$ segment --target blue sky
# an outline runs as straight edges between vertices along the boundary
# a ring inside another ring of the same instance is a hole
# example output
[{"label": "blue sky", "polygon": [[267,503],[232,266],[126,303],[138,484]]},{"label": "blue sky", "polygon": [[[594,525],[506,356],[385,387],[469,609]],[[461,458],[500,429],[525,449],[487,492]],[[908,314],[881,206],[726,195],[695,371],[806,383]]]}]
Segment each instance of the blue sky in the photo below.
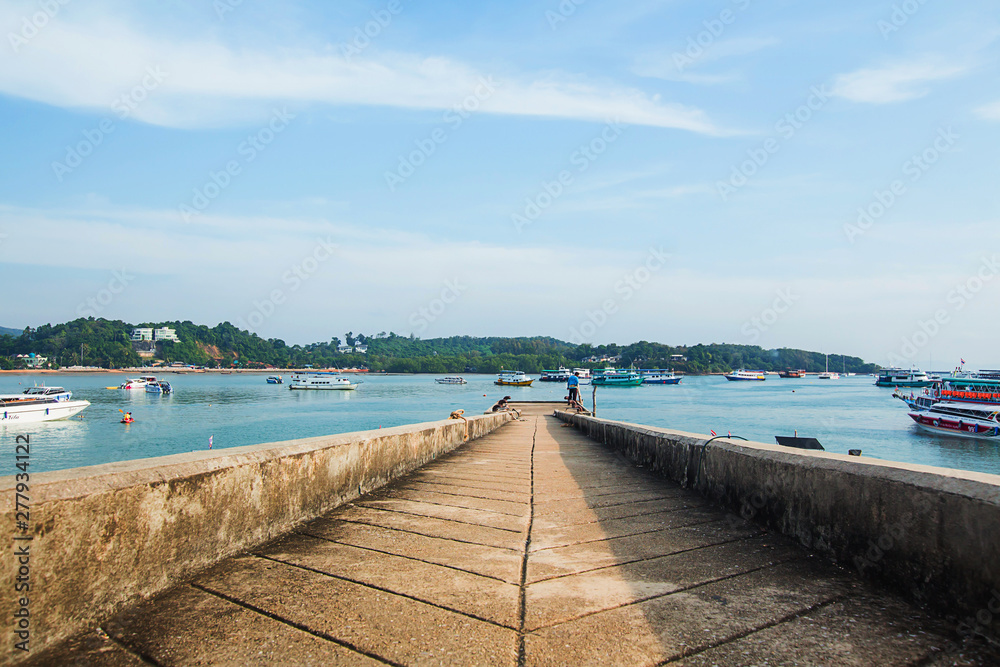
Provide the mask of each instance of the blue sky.
[{"label": "blue sky", "polygon": [[872,361],[951,367],[962,356],[974,366],[995,366],[1000,290],[997,161],[1000,145],[1000,21],[991,2],[602,2],[260,2],[256,0],[145,3],[14,0],[0,7],[0,274],[6,286],[0,325],[20,327],[90,315],[137,321],[185,319],[212,324],[225,319],[288,342],[311,342],[350,330],[421,335],[546,335],[589,342],[734,342],[855,354]]}]

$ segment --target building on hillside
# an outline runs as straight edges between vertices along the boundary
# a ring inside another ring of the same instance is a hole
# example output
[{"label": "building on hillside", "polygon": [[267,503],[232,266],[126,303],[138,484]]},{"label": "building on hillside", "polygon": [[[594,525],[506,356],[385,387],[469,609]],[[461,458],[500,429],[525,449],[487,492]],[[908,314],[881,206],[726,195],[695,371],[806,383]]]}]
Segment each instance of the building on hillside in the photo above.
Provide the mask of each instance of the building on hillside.
[{"label": "building on hillside", "polygon": [[685,362],[689,360],[686,356],[679,354],[673,354],[670,358],[671,361],[676,362]]},{"label": "building on hillside", "polygon": [[162,327],[153,331],[153,340],[157,342],[164,341],[180,342],[179,338],[177,337],[175,329],[167,327]]},{"label": "building on hillside", "polygon": [[356,345],[354,348],[354,352],[360,354],[366,354],[368,349],[367,345]]},{"label": "building on hillside", "polygon": [[24,363],[27,368],[39,368],[44,366],[48,361],[47,357],[40,356],[33,353],[25,355],[17,355],[16,358],[23,359]]},{"label": "building on hillside", "polygon": [[154,330],[151,328],[134,328],[131,335],[131,340],[134,342],[154,341]]}]

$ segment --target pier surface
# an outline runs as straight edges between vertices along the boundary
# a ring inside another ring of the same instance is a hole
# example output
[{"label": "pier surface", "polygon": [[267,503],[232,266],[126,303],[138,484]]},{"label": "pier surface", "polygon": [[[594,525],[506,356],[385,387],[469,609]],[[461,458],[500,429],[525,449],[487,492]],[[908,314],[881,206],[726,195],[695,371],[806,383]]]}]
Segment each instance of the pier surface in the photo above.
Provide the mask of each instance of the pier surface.
[{"label": "pier surface", "polygon": [[877,591],[789,541],[709,505],[704,499],[629,463],[551,417],[552,405],[525,405],[523,417],[375,493],[340,508],[251,553],[232,558],[154,600],[124,612],[94,631],[35,655],[27,664],[144,665],[586,665],[909,665],[996,664],[997,656],[945,648],[957,637],[954,627],[891,595]]}]

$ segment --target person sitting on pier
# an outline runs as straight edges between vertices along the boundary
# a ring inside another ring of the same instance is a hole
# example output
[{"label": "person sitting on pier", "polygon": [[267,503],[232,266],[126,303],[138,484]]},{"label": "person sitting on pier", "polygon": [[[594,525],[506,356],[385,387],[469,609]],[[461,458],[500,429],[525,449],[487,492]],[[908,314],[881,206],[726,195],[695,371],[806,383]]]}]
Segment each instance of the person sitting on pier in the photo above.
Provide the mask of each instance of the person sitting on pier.
[{"label": "person sitting on pier", "polygon": [[520,411],[515,408],[509,407],[508,402],[511,398],[511,396],[505,396],[496,403],[491,409],[492,412],[500,412],[509,411],[514,412],[517,417],[520,418]]}]

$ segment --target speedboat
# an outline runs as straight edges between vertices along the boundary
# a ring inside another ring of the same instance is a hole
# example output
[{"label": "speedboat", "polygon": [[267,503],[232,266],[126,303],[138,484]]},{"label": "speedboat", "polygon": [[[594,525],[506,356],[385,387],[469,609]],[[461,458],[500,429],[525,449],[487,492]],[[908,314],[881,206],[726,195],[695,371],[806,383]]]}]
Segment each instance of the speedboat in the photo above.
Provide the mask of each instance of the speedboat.
[{"label": "speedboat", "polygon": [[338,375],[334,373],[318,373],[294,374],[290,378],[289,390],[355,390],[361,382],[353,382],[349,379]]},{"label": "speedboat", "polygon": [[463,377],[457,376],[447,376],[449,377],[437,378],[436,377],[435,382],[439,384],[454,385],[460,385],[467,384],[467,381]]},{"label": "speedboat", "polygon": [[502,371],[498,376],[494,384],[508,386],[530,386],[534,379],[529,377],[522,371]]},{"label": "speedboat", "polygon": [[160,381],[151,382],[146,384],[145,389],[146,393],[163,394],[168,394],[172,393],[172,388],[168,381],[158,380]]},{"label": "speedboat", "polygon": [[905,370],[897,368],[889,368],[880,370],[875,383],[876,386],[891,387],[927,387],[931,386],[935,383],[935,379],[931,377],[925,372],[915,369]]},{"label": "speedboat", "polygon": [[764,371],[754,371],[741,369],[724,376],[728,381],[765,381],[766,377]]},{"label": "speedboat", "polygon": [[645,369],[640,371],[643,378],[643,384],[654,384],[675,385],[681,383],[681,378],[675,375],[672,370],[660,369]]},{"label": "speedboat", "polygon": [[539,381],[546,382],[565,382],[573,374],[569,369],[560,366],[557,370],[542,370]]},{"label": "speedboat", "polygon": [[91,404],[86,400],[72,400],[72,393],[60,387],[31,387],[18,394],[0,394],[0,423],[25,423],[51,421],[69,418],[77,414]]},{"label": "speedboat", "polygon": [[146,385],[157,381],[156,376],[140,376],[140,378],[134,379],[128,379],[119,386],[119,388],[124,390],[143,389]]},{"label": "speedboat", "polygon": [[269,384],[283,384],[283,379],[280,375],[276,376],[271,375],[266,378],[266,382]]},{"label": "speedboat", "polygon": [[985,438],[994,439],[1000,436],[1000,421],[998,417],[999,405],[976,405],[948,402],[940,402],[925,410],[907,413],[920,429],[934,433],[963,437]]},{"label": "speedboat", "polygon": [[592,385],[599,386],[638,386],[644,383],[644,378],[638,371],[631,369],[595,369],[592,381]]}]

